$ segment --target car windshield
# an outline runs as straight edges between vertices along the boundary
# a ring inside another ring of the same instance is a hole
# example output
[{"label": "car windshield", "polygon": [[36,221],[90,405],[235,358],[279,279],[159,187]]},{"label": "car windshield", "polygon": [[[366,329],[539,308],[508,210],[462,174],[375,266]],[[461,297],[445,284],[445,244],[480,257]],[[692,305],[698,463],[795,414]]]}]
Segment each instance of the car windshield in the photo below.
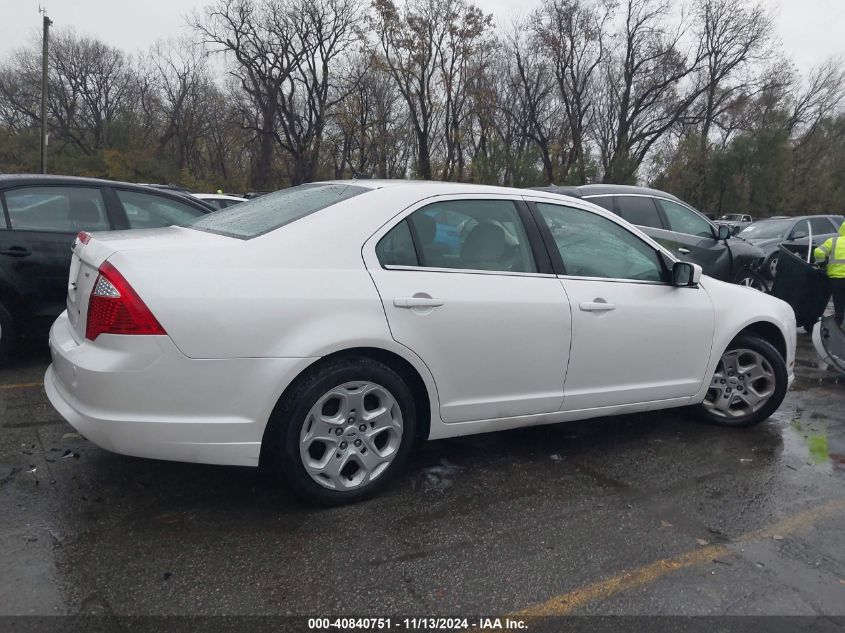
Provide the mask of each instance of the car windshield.
[{"label": "car windshield", "polygon": [[190,225],[190,228],[242,239],[249,239],[262,235],[347,199],[369,191],[368,188],[340,183],[316,183],[296,186],[250,200],[205,216]]},{"label": "car windshield", "polygon": [[784,237],[793,221],[788,220],[773,220],[753,223],[740,233],[739,236],[747,239],[766,239]]},{"label": "car windshield", "polygon": [[728,214],[721,216],[720,220],[735,221],[741,221],[743,217],[739,214]]}]

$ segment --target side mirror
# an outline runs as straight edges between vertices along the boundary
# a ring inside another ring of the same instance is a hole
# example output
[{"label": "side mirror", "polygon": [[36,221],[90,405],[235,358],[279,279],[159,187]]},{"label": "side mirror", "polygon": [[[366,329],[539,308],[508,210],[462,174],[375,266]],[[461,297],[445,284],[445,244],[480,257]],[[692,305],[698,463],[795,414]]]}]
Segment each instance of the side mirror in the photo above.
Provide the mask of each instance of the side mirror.
[{"label": "side mirror", "polygon": [[726,240],[730,238],[732,233],[731,228],[726,225],[718,225],[718,235],[717,240]]},{"label": "side mirror", "polygon": [[701,266],[687,262],[674,262],[672,270],[673,285],[676,287],[687,287],[696,286],[699,282],[702,272]]},{"label": "side mirror", "polygon": [[808,236],[808,232],[801,230],[799,230],[794,232],[790,235],[789,239],[792,240],[802,239]]}]

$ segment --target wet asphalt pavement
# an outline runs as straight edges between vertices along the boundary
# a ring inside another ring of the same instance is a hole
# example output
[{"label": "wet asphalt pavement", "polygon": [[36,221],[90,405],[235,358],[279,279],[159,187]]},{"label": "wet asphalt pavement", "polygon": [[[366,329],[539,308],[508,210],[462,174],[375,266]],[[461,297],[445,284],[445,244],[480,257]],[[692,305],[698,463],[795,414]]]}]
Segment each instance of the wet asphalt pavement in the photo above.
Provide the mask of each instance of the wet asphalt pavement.
[{"label": "wet asphalt pavement", "polygon": [[612,418],[426,443],[412,459],[408,469],[382,497],[355,506],[326,510],[302,506],[284,489],[271,486],[253,470],[152,461],[109,454],[84,440],[51,409],[40,383],[49,360],[45,349],[29,351],[0,376],[0,614],[291,614],[326,615],[566,613],[579,614],[845,614],[845,379],[819,368],[808,336],[800,335],[797,381],[777,415],[753,429],[733,430],[701,425],[674,411]]}]

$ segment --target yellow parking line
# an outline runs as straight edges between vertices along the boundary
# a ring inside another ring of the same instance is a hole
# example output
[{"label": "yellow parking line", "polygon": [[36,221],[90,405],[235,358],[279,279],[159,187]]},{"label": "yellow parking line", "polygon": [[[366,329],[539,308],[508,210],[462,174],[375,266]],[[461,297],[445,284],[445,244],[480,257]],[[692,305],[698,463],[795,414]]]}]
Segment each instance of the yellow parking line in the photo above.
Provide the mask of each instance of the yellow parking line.
[{"label": "yellow parking line", "polygon": [[40,387],[43,386],[43,382],[29,382],[31,383],[26,383],[10,384],[0,385],[0,390],[7,390],[20,389]]},{"label": "yellow parking line", "polygon": [[[676,557],[661,559],[632,571],[623,573],[602,581],[596,582],[553,597],[546,601],[529,607],[511,615],[516,617],[564,615],[589,602],[607,598],[614,594],[652,583],[669,573],[709,562],[714,558],[727,553],[729,544],[724,545],[709,545],[683,553]],[[750,532],[742,536],[732,543],[741,543],[786,535],[826,517],[845,512],[845,499],[838,499],[788,517],[772,526]]]}]

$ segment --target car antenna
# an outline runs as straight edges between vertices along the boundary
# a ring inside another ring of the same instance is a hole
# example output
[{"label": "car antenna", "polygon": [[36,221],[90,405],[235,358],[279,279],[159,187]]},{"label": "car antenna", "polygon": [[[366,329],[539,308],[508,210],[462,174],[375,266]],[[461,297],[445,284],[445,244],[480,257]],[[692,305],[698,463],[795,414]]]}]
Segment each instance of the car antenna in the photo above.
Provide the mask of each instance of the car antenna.
[{"label": "car antenna", "polygon": [[347,160],[347,164],[349,167],[352,174],[353,179],[372,179],[372,175],[358,172],[352,164],[348,158]]}]

